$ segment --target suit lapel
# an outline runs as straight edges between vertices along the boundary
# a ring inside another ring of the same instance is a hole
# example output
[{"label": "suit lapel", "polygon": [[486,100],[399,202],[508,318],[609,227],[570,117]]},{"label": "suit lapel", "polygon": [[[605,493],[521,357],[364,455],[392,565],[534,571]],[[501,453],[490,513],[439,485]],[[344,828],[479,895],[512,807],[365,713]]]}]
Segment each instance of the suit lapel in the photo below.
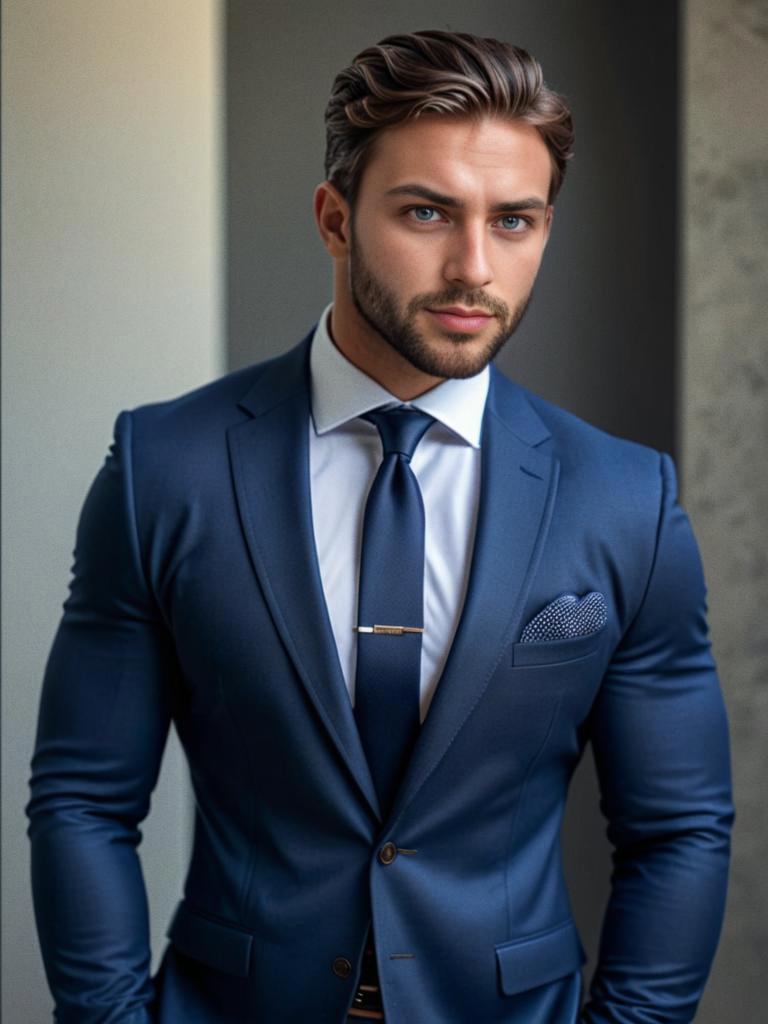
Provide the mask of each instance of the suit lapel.
[{"label": "suit lapel", "polygon": [[491,384],[484,414],[481,441],[481,493],[472,563],[464,607],[454,641],[393,809],[392,819],[398,816],[430,776],[484,692],[501,653],[517,631],[525,600],[548,530],[557,487],[559,462],[535,447],[550,435],[519,386],[506,378],[492,365]]},{"label": "suit lapel", "polygon": [[228,440],[232,470],[240,515],[252,562],[278,631],[315,708],[375,815],[381,818],[377,798],[359,736],[340,664],[324,595],[315,546],[311,504],[308,437],[310,406],[308,359],[311,333],[301,344],[283,356],[269,362],[240,405],[253,417],[229,430]]}]

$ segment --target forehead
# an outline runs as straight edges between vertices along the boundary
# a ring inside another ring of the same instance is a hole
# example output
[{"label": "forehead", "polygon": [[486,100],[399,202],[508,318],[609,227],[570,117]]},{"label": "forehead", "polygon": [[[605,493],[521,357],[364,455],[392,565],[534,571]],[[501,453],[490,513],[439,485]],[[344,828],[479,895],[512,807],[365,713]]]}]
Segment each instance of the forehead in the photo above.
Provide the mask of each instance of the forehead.
[{"label": "forehead", "polygon": [[491,194],[499,192],[512,199],[515,190],[527,196],[536,194],[546,201],[552,173],[552,164],[548,150],[536,128],[520,120],[496,117],[471,118],[426,115],[384,130],[374,140],[360,185],[360,199],[366,193],[373,196],[405,182],[417,182],[465,199],[478,194],[491,198]]}]

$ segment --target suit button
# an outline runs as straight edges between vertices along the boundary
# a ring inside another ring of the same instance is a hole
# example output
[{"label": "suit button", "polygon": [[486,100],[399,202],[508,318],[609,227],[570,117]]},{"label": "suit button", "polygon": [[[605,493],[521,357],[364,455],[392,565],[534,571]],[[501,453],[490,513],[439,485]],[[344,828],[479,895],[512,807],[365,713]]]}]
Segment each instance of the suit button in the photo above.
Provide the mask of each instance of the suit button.
[{"label": "suit button", "polygon": [[338,957],[333,961],[332,968],[334,974],[341,978],[345,978],[349,977],[352,971],[352,966],[350,961],[343,957]]},{"label": "suit button", "polygon": [[379,859],[382,864],[387,865],[391,864],[397,858],[397,849],[394,843],[388,841],[381,849],[379,852]]}]

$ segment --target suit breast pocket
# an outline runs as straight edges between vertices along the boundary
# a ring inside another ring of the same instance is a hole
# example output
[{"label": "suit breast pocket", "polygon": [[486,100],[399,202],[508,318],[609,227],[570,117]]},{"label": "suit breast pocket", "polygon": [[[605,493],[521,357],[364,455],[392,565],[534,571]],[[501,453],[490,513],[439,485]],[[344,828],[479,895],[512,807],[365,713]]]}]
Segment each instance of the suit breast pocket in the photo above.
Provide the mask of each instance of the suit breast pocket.
[{"label": "suit breast pocket", "polygon": [[601,683],[606,664],[604,639],[606,635],[604,626],[601,630],[582,636],[557,640],[513,643],[508,662],[507,686],[517,701],[541,709],[550,701],[557,701],[559,721],[577,725],[586,717]]},{"label": "suit breast pocket", "polygon": [[463,729],[453,747],[463,766],[482,750],[485,757],[514,777],[522,777],[534,761],[550,751],[553,757],[571,756],[579,750],[576,731],[588,714],[605,670],[606,636],[602,630],[591,635],[554,641],[512,644],[506,648],[484,693],[482,713],[473,717],[472,723],[476,728]]},{"label": "suit breast pocket", "polygon": [[549,666],[566,665],[590,657],[598,650],[605,631],[605,625],[601,629],[586,635],[555,640],[531,642],[518,642],[512,645],[511,656],[512,667],[535,666]]}]

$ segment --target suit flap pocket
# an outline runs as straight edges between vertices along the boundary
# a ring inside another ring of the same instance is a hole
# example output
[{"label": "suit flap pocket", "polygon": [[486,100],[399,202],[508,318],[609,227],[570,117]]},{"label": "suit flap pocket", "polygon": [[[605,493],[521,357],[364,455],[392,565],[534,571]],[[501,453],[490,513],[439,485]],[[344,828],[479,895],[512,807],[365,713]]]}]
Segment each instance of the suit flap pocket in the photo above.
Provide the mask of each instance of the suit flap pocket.
[{"label": "suit flap pocket", "polygon": [[505,994],[512,995],[544,984],[565,976],[579,969],[586,959],[575,925],[571,920],[552,929],[496,946],[502,989]]},{"label": "suit flap pocket", "polygon": [[182,953],[220,971],[239,976],[248,975],[253,935],[232,926],[213,920],[191,909],[183,900],[178,906],[167,933],[168,938]]}]

